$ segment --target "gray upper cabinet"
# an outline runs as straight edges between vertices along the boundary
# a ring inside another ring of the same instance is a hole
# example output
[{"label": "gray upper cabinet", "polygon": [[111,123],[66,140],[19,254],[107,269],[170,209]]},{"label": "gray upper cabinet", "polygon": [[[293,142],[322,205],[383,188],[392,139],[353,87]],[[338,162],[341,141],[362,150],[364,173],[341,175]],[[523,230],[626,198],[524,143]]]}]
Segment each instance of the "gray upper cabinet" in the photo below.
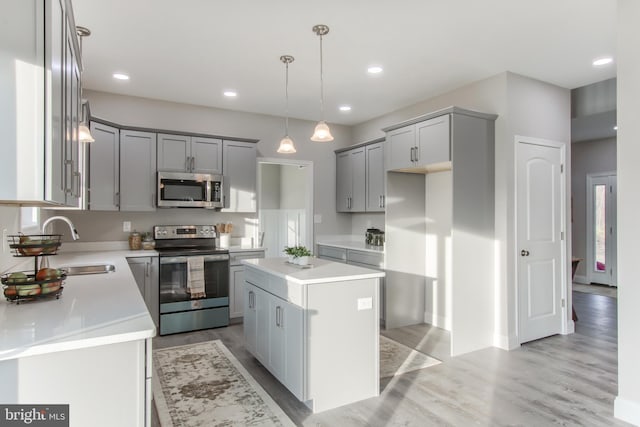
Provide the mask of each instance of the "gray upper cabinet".
[{"label": "gray upper cabinet", "polygon": [[385,195],[385,180],[386,174],[384,166],[384,144],[379,142],[365,146],[366,152],[366,211],[371,212],[384,212],[386,202]]},{"label": "gray upper cabinet", "polygon": [[360,144],[351,148],[336,150],[336,212],[383,212],[385,205],[385,171],[384,167],[385,157],[383,140],[379,139]]},{"label": "gray upper cabinet", "polygon": [[223,144],[221,139],[214,138],[189,136],[168,134],[158,134],[157,169],[163,171],[188,172],[218,174],[222,173],[222,150]]},{"label": "gray upper cabinet", "polygon": [[[0,200],[4,203],[17,203],[29,206],[46,206],[55,205],[77,207],[80,199],[81,177],[79,173],[78,112],[80,86],[78,58],[78,45],[70,0],[7,0],[2,4],[10,19],[5,19],[0,27],[0,38],[2,42],[2,54],[0,58],[0,85],[3,95],[0,99],[0,110],[6,113],[0,116],[0,134],[3,150],[0,160]],[[15,108],[18,99],[20,108]]]},{"label": "gray upper cabinet", "polygon": [[156,133],[125,130],[120,130],[120,211],[154,211],[156,202]]},{"label": "gray upper cabinet", "polygon": [[449,162],[451,161],[450,148],[451,133],[450,128],[450,114],[445,114],[416,123],[412,123],[398,128],[387,130],[388,149],[386,155],[386,171],[402,171],[423,168],[427,169],[431,167],[450,168]]},{"label": "gray upper cabinet", "polygon": [[118,128],[95,122],[92,122],[90,126],[91,133],[95,140],[95,142],[89,145],[89,163],[88,210],[111,211],[119,211],[119,190],[120,132]]},{"label": "gray upper cabinet", "polygon": [[227,192],[229,199],[228,208],[222,210],[224,212],[256,212],[256,163],[257,151],[256,144],[251,142],[231,141],[224,140],[223,143],[223,171],[229,191]]},{"label": "gray upper cabinet", "polygon": [[365,147],[360,147],[336,153],[336,210],[339,212],[360,212],[365,211],[366,165],[365,160]]}]

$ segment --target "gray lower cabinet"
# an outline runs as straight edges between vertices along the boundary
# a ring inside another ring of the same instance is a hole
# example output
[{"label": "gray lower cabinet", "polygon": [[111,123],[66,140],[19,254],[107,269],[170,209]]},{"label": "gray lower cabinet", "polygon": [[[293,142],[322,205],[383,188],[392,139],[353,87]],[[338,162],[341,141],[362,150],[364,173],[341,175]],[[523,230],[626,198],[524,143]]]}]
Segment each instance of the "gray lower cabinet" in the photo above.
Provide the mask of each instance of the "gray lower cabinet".
[{"label": "gray lower cabinet", "polygon": [[384,164],[384,143],[380,142],[371,144],[365,146],[366,176],[366,205],[365,210],[368,212],[384,212],[386,203],[385,192],[385,180],[386,174]]},{"label": "gray lower cabinet", "polygon": [[120,130],[120,211],[155,211],[156,199],[156,133],[125,130]]},{"label": "gray lower cabinet", "polygon": [[244,334],[246,348],[281,382],[299,399],[303,399],[303,334],[302,330],[303,320],[303,309],[277,296],[263,290],[251,282],[247,281],[244,288],[245,302]]},{"label": "gray lower cabinet", "polygon": [[256,212],[257,201],[256,194],[256,163],[257,151],[256,144],[251,142],[235,141],[231,141],[223,140],[223,175],[229,179],[230,187],[228,192],[230,199],[228,204],[228,208],[223,209],[223,212]]},{"label": "gray lower cabinet", "polygon": [[157,329],[159,326],[159,262],[158,257],[133,257],[127,259],[130,268],[143,298],[154,322]]},{"label": "gray lower cabinet", "polygon": [[[327,245],[317,244],[317,254],[318,258],[355,265],[380,271],[384,271],[384,254],[358,250],[336,247]],[[379,283],[379,297],[380,319],[383,324],[385,320],[385,278],[380,278]]]},{"label": "gray lower cabinet", "polygon": [[263,249],[259,251],[240,251],[238,252],[230,251],[229,290],[229,315],[230,319],[243,317],[244,299],[244,266],[239,262],[243,259],[265,258],[265,253]]}]

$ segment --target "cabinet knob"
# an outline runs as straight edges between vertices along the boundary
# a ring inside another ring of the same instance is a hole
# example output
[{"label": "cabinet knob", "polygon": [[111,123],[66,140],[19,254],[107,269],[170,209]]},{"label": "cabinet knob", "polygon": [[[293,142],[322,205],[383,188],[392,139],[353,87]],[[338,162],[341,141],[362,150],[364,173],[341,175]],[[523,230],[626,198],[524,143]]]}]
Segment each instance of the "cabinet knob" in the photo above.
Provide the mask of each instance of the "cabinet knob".
[{"label": "cabinet knob", "polygon": [[529,251],[523,249],[522,251],[521,249],[521,256],[526,257],[524,256],[528,256],[530,255]]}]

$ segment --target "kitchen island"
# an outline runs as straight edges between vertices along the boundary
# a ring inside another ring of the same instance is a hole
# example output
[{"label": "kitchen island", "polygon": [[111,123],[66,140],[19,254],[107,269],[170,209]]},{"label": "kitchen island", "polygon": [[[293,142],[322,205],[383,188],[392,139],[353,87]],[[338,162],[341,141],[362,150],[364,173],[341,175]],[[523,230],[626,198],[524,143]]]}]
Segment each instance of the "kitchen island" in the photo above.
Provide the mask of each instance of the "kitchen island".
[{"label": "kitchen island", "polygon": [[244,320],[245,346],[275,377],[315,413],[379,395],[379,280],[384,277],[384,272],[327,260],[312,258],[308,268],[289,264],[285,258],[245,259]]},{"label": "kitchen island", "polygon": [[[155,334],[155,327],[126,260],[132,254],[132,251],[84,252],[60,254],[49,258],[50,267],[96,264],[113,264],[116,270],[111,273],[66,277],[64,289],[59,299],[45,299],[19,304],[0,300],[0,402],[4,404],[69,404],[69,426],[110,426],[117,425],[138,426],[149,425],[151,394],[151,339]],[[135,251],[135,256],[149,256],[156,252]],[[25,264],[25,270],[33,266],[31,261]]]}]

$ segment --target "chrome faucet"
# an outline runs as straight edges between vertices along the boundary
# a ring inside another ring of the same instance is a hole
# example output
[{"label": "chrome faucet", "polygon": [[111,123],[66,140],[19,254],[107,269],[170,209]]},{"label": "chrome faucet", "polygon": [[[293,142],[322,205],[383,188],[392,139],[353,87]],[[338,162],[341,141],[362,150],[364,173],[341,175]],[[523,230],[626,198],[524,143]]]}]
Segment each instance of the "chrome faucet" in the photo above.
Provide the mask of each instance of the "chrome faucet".
[{"label": "chrome faucet", "polygon": [[71,232],[73,240],[78,240],[79,238],[78,232],[73,224],[67,217],[61,216],[53,216],[44,221],[43,225],[42,226],[42,233],[45,234],[45,229],[48,224],[55,220],[61,220],[65,222],[69,225]]}]

